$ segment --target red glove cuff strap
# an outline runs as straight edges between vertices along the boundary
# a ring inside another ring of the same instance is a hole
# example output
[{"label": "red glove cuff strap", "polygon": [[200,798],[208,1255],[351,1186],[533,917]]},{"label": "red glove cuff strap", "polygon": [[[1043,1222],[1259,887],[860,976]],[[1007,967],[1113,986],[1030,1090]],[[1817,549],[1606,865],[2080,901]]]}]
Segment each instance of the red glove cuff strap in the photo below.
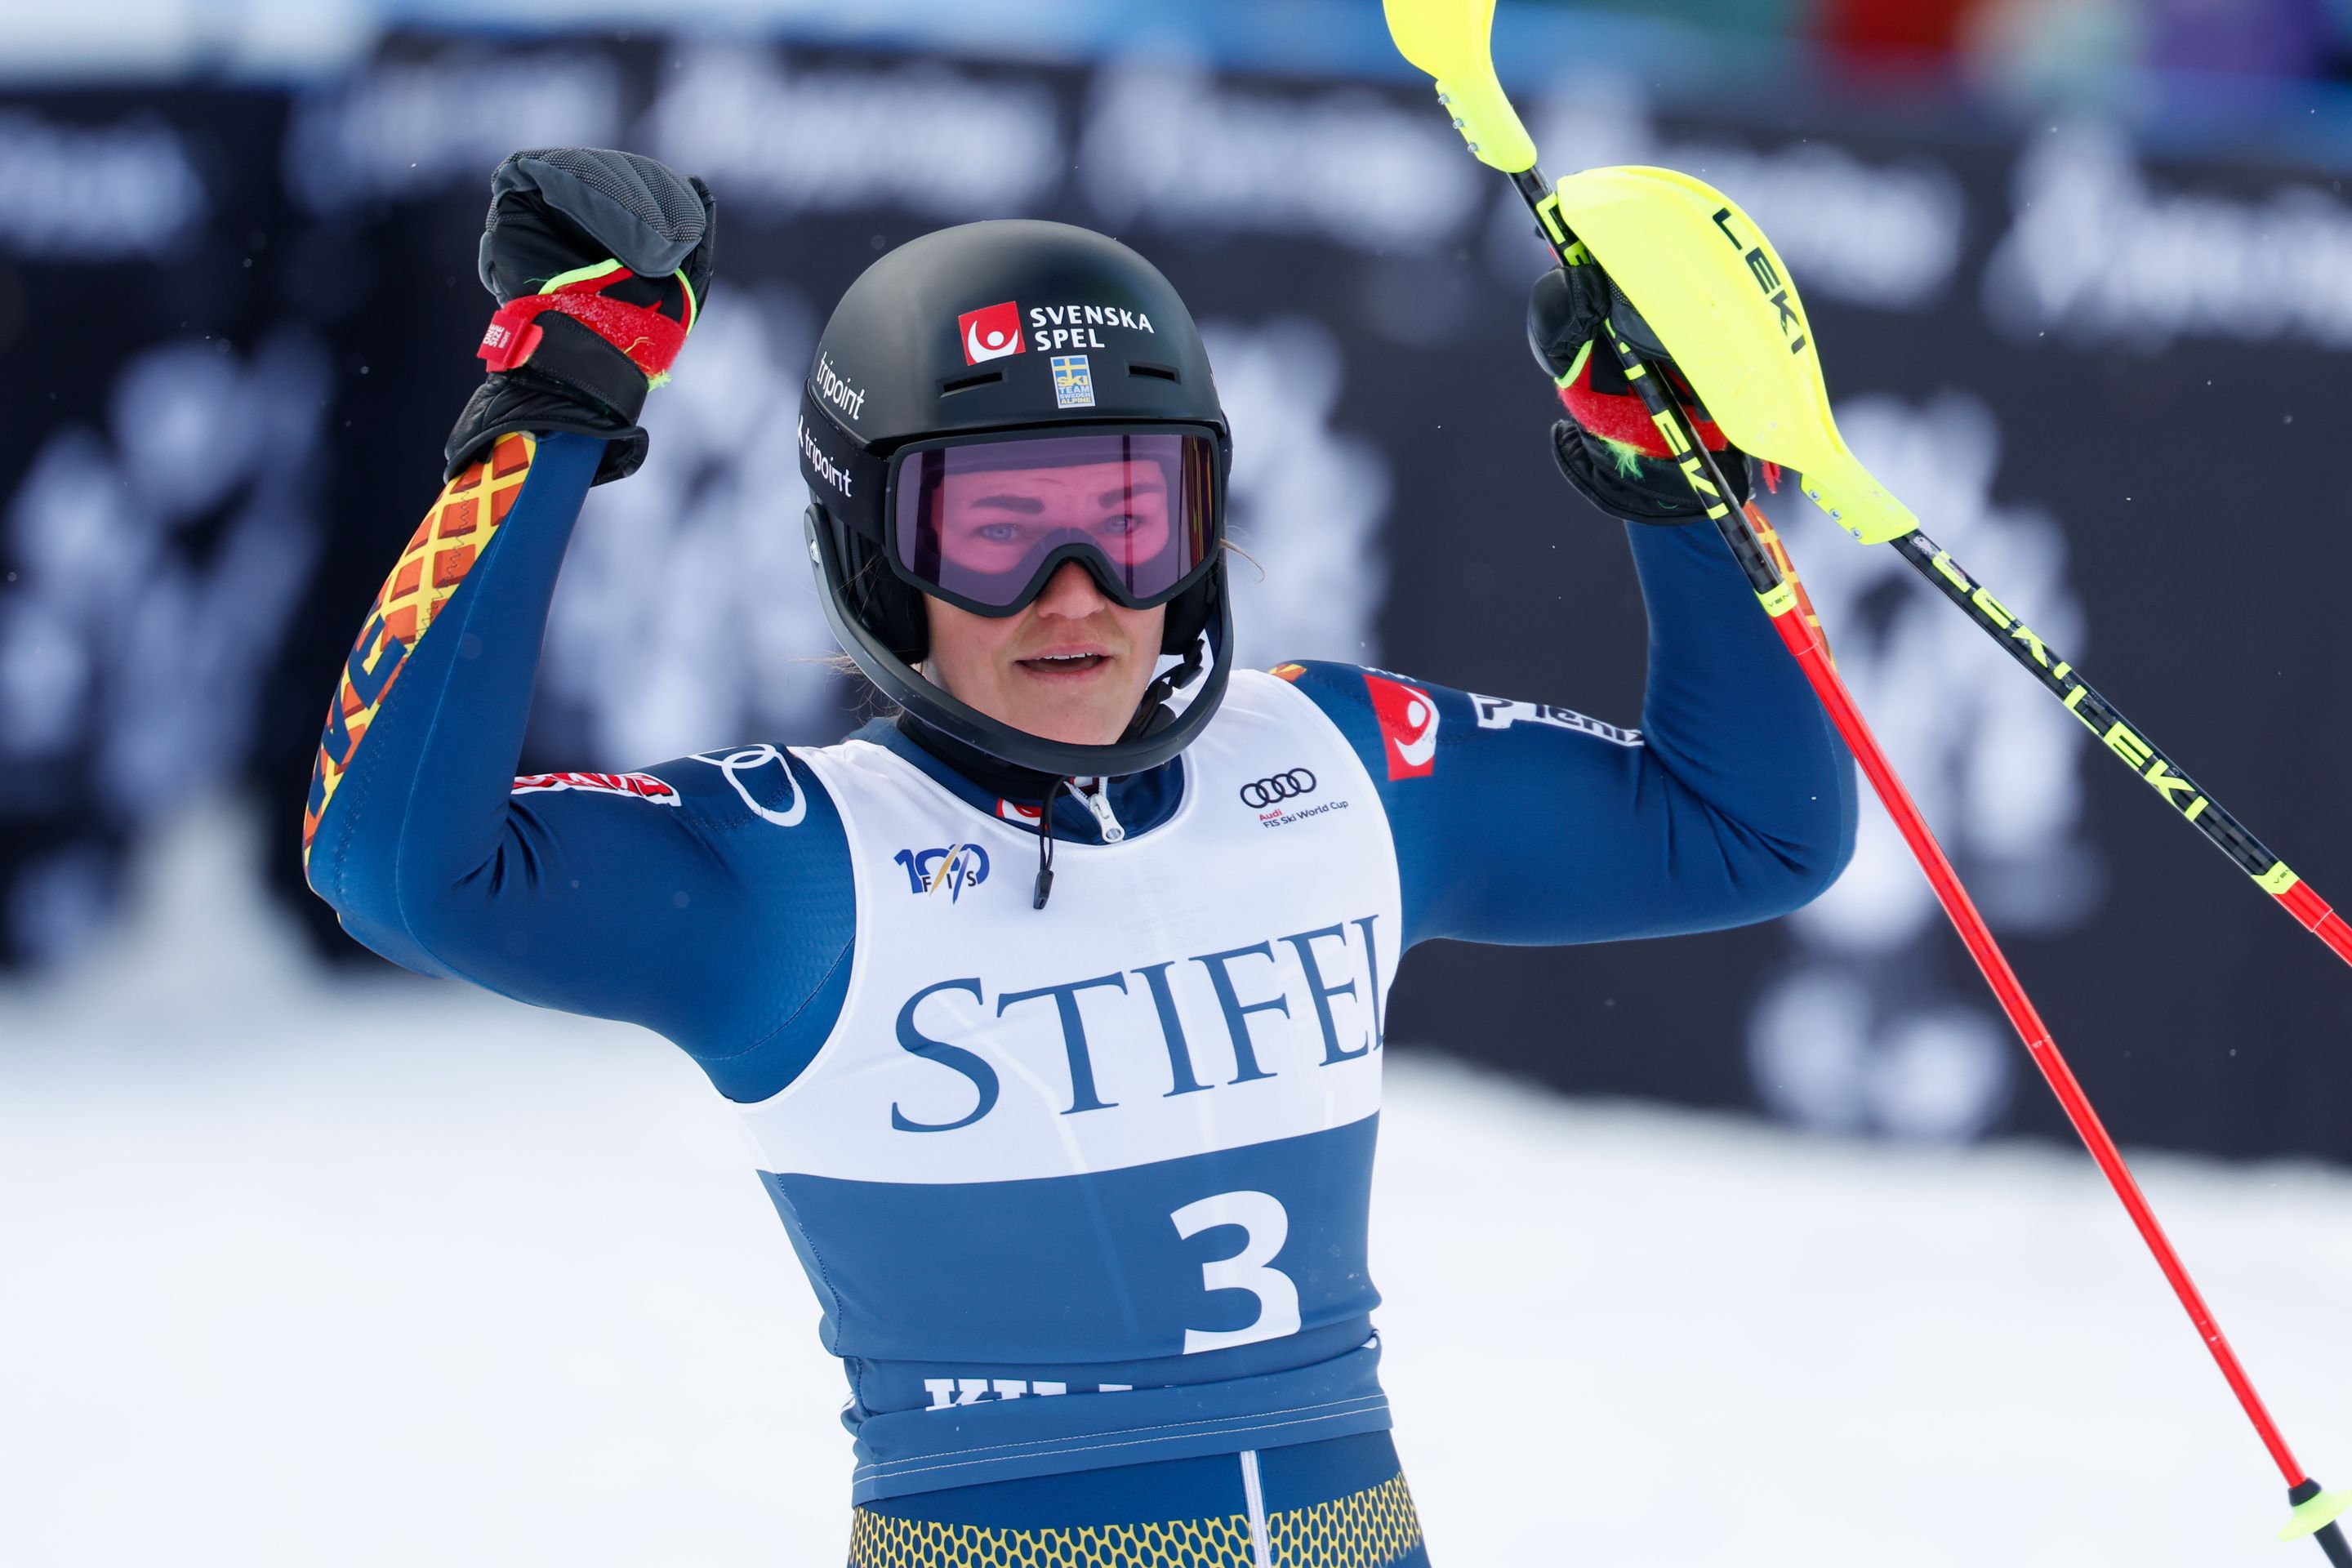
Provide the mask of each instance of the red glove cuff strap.
[{"label": "red glove cuff strap", "polygon": [[[1663,458],[1667,455],[1664,441],[1642,399],[1633,393],[1601,393],[1591,386],[1591,368],[1589,362],[1573,383],[1559,389],[1560,402],[1574,420],[1589,433],[1632,447],[1649,458]],[[1722,450],[1727,443],[1719,426],[1712,420],[1695,417],[1695,426],[1700,441],[1710,450]],[[1692,412],[1690,402],[1680,387],[1675,388],[1686,414]]]},{"label": "red glove cuff strap", "polygon": [[625,268],[562,288],[556,291],[514,299],[493,314],[477,353],[491,372],[502,372],[527,362],[539,346],[544,333],[535,318],[551,310],[580,321],[631,360],[651,381],[666,373],[686,341],[687,327],[650,308],[610,299],[602,290],[634,275]]}]

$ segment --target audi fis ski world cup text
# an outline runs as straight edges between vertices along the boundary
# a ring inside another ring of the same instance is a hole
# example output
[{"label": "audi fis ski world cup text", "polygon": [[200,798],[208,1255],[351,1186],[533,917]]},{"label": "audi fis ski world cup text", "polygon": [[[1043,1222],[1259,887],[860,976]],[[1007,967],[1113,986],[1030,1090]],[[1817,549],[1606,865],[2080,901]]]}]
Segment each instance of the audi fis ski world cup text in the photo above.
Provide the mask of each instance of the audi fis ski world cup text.
[{"label": "audi fis ski world cup text", "polygon": [[1318,781],[1310,769],[1297,767],[1241,785],[1237,793],[1241,803],[1256,810],[1259,827],[1275,828],[1349,808],[1351,803],[1345,798],[1328,799],[1294,809],[1284,803],[1303,800],[1318,790]]}]

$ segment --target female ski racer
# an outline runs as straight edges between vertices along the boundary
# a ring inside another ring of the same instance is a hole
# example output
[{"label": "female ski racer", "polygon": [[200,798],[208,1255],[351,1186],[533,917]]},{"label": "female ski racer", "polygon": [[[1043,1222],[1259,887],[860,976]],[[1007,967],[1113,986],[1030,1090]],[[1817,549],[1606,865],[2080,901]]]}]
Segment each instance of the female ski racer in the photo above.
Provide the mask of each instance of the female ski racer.
[{"label": "female ski racer", "polygon": [[[626,773],[515,775],[547,610],[574,518],[591,484],[632,473],[647,447],[635,417],[708,300],[715,213],[707,189],[637,155],[569,148],[518,154],[497,171],[480,275],[500,302],[480,352],[491,368],[447,446],[447,483],[386,581],[338,687],[305,819],[308,878],[357,938],[393,961],[544,1006],[637,1022],[679,1044],[741,1113],[850,1384],[854,1565],[964,1564],[1421,1565],[1427,1549],[1389,1436],[1365,1248],[1387,991],[1400,958],[1427,938],[1547,945],[1693,931],[1777,916],[1821,893],[1849,856],[1855,805],[1849,759],[1707,527],[1629,529],[1653,632],[1642,730],[1342,664],[1233,671],[1222,534],[1229,434],[1193,321],[1165,278],[1128,247],[1084,229],[1027,220],[977,223],[919,237],[874,262],[830,318],[807,381],[797,436],[812,501],[804,526],[823,602],[845,648],[903,711],[825,749],[739,744]],[[1538,284],[1530,332],[1580,424],[1554,431],[1563,468],[1604,507],[1655,523],[1688,518],[1677,477],[1583,428],[1639,429],[1591,354],[1588,297],[1556,272]]]}]

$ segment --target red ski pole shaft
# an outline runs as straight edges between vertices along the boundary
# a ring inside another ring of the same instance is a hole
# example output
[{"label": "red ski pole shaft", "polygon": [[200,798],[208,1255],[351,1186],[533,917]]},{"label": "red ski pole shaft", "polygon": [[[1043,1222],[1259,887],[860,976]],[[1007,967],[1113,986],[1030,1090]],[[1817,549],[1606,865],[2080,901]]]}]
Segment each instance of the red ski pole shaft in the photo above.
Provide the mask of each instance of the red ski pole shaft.
[{"label": "red ski pole shaft", "polygon": [[1776,537],[1772,550],[1763,544],[1717,463],[1665,390],[1664,379],[1617,331],[1614,321],[1607,323],[1614,351],[1685,478],[1748,577],[1777,629],[1922,868],[1936,896],[2068,1118],[2121,1201],[2291,1489],[2310,1483],[2071,1069],[1970,897],[1837,673],[1799,591],[1784,574],[1785,546]]},{"label": "red ski pole shaft", "polygon": [[[2284,1477],[2294,1512],[2281,1539],[2310,1534],[2336,1568],[2352,1568],[2352,1547],[2336,1519],[2352,1507],[2352,1493],[2326,1493],[2302,1469],[2021,985],[1834,669],[1814,618],[1777,538],[1769,550],[1658,372],[1624,341],[1612,320],[1606,323],[1613,352],[1707,518],[1714,522],[1839,731],[1853,751],[1929,880],[1934,891],[2071,1121],[2115,1190]],[[1527,167],[1507,173],[1538,220],[1539,233],[1563,267],[1585,265],[1593,259],[1559,218],[1551,185],[1533,163],[1531,145]],[[1398,33],[1399,0],[1388,0],[1391,29],[1410,60],[1445,54],[1442,8],[1404,6],[1407,32]],[[2352,932],[2316,896],[2306,892],[2302,900],[2280,899],[2303,923],[2352,961]],[[1480,145],[1460,112],[1454,120],[1477,153]],[[1466,103],[1485,124],[1495,106]],[[1443,79],[1446,62],[1423,67]],[[1441,104],[1452,102],[1441,81]]]},{"label": "red ski pole shaft", "polygon": [[1750,506],[1742,509],[1745,522],[1788,590],[1772,614],[1773,626],[1864,769],[1962,939],[2070,1121],[2119,1198],[2291,1488],[2307,1481],[2305,1475],[2116,1147],[1950,863],[1836,672],[1822,629],[1785,545],[1760,511]]},{"label": "red ski pole shaft", "polygon": [[[1926,875],[1938,900],[2069,1120],[2122,1204],[2284,1479],[2296,1514],[2286,1533],[2313,1535],[2334,1568],[2352,1568],[2352,1550],[2334,1515],[2344,1505],[2341,1494],[2323,1497],[2321,1486],[2303,1469],[2102,1122],[1987,925],[1834,668],[1791,573],[1790,581],[1762,597],[1776,629],[1862,768]],[[1773,542],[1780,562],[1787,564],[1785,548]],[[1727,539],[1733,526],[1717,520]]]},{"label": "red ski pole shaft", "polygon": [[2121,1155],[1932,832],[1831,664],[1820,639],[1790,599],[1773,613],[1773,625],[1794,657],[1922,868],[1944,910],[2072,1124],[2124,1206],[2290,1488],[2307,1479]]},{"label": "red ski pole shaft", "polygon": [[1776,539],[1777,554],[1760,542],[1716,462],[1664,390],[1664,380],[1611,324],[1612,342],[1632,385],[1638,390],[1667,444],[1757,592],[1776,628],[1922,868],[1933,891],[2077,1132],[2113,1187],[2291,1488],[2307,1479],[2196,1286],[1967,890],[1832,666],[1825,647],[1781,568],[1786,547]]}]

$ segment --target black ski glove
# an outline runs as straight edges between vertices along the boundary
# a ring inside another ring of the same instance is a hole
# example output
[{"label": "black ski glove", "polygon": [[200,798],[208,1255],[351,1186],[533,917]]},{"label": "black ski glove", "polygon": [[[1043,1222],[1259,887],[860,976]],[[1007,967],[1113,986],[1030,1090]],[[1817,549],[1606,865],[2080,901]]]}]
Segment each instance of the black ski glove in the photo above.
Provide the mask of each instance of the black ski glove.
[{"label": "black ski glove", "polygon": [[643,463],[649,439],[636,422],[649,387],[662,382],[706,301],[712,271],[717,209],[708,187],[642,155],[608,150],[564,148],[518,152],[498,167],[478,266],[482,282],[499,302],[478,353],[491,371],[461,414],[445,451],[451,479],[503,434],[572,431],[607,437],[595,483],[625,477]]},{"label": "black ski glove", "polygon": [[1579,491],[1608,515],[1649,523],[1681,523],[1703,518],[1705,511],[1676,464],[1667,460],[1666,446],[1640,396],[1633,392],[1608,340],[1603,321],[1612,318],[1626,341],[1666,371],[1667,382],[1706,447],[1719,454],[1719,464],[1740,505],[1750,496],[1748,458],[1708,417],[1648,326],[1596,263],[1554,268],[1537,279],[1527,316],[1528,339],[1537,360],[1553,379],[1569,416],[1553,426],[1554,456],[1563,474]]}]

